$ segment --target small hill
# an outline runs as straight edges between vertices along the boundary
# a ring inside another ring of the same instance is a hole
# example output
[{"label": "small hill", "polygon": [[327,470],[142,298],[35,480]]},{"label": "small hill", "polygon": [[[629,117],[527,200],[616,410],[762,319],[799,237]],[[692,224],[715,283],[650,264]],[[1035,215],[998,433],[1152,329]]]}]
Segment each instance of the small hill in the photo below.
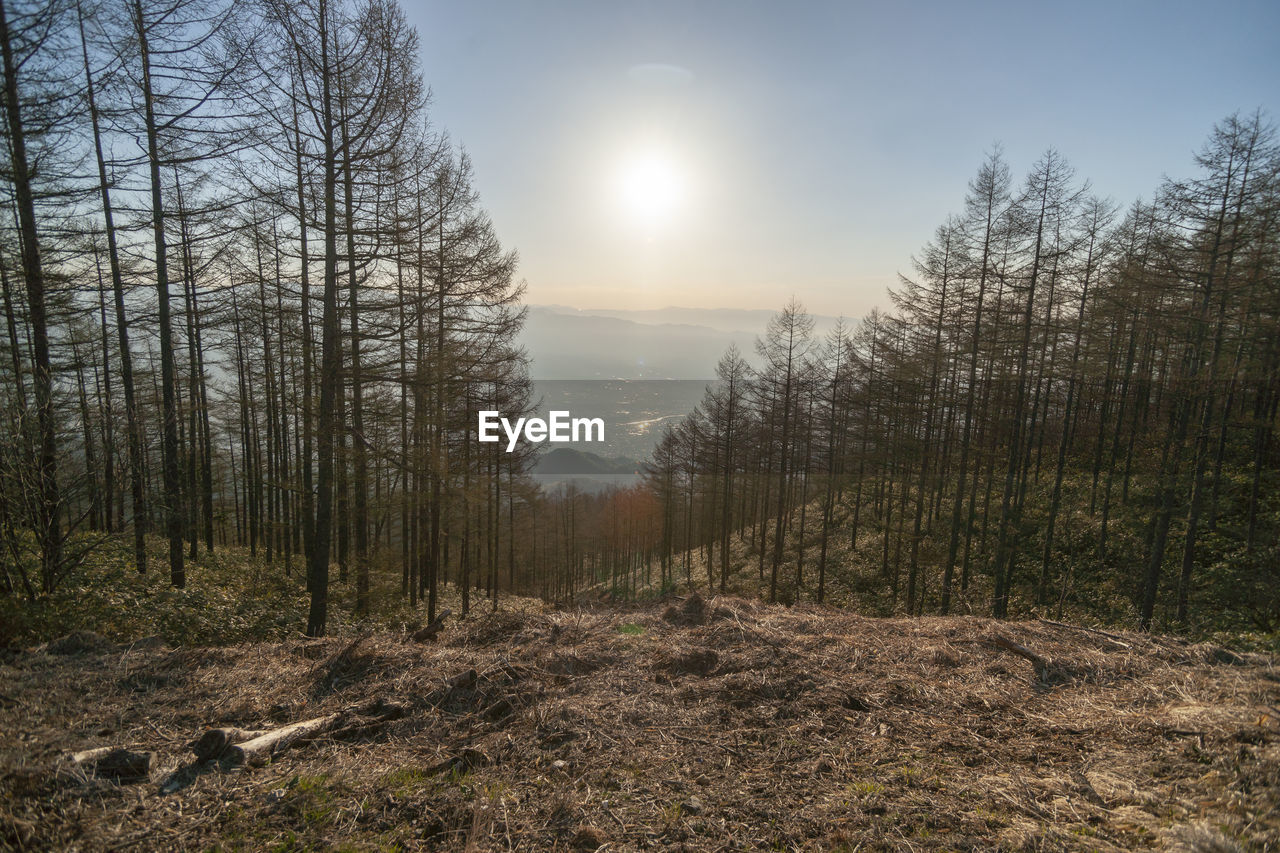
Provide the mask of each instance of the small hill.
[{"label": "small hill", "polygon": [[532,473],[542,476],[581,475],[635,474],[641,465],[634,460],[621,457],[606,458],[591,452],[562,447],[552,449],[539,456]]},{"label": "small hill", "polygon": [[[435,643],[417,644],[404,632],[206,648],[124,647],[89,637],[4,654],[0,668],[0,849],[201,849],[610,850],[817,849],[1011,850],[1260,849],[1280,835],[1280,679],[1273,659],[1159,636],[1103,632],[1046,622],[1007,623],[972,617],[876,619],[818,606],[769,606],[741,599],[689,597],[632,607],[504,612],[447,623]],[[193,759],[192,743],[213,726],[275,733],[302,720],[319,726],[256,767]],[[150,763],[69,762],[71,752],[114,745],[150,755]]]}]

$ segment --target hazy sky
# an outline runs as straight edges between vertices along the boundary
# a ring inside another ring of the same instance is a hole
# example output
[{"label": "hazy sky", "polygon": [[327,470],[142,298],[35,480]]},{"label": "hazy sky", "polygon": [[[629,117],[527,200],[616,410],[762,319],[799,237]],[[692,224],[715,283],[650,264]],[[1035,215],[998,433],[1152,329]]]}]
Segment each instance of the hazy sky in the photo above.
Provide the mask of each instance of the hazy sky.
[{"label": "hazy sky", "polygon": [[1017,180],[1047,146],[1055,146],[1097,190],[1124,203],[1151,194],[1163,174],[1183,176],[1214,122],[1234,111],[1261,108],[1280,120],[1280,2],[1012,2],[1008,3],[510,2],[491,0],[402,0],[420,35],[423,70],[433,93],[432,117],[473,157],[478,189],[504,243],[518,250],[529,302],[591,307],[648,308],[667,306],[777,308],[793,293],[813,312],[856,316],[885,301],[885,289],[947,214],[960,209],[967,183],[994,142],[1002,143]]}]

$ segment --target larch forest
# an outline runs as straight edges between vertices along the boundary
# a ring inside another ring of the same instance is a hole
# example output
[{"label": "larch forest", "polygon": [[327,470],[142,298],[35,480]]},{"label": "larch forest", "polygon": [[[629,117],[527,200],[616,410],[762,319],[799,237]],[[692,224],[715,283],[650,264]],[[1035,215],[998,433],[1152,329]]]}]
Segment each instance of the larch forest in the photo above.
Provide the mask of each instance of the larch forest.
[{"label": "larch forest", "polygon": [[[516,254],[503,248],[473,189],[469,158],[429,117],[429,94],[413,59],[415,36],[394,2],[88,5],[63,1],[5,9],[6,216],[0,255],[5,317],[0,514],[5,596],[34,604],[74,579],[99,550],[130,543],[129,566],[183,588],[209,555],[234,548],[307,589],[309,635],[325,634],[332,584],[351,587],[354,614],[368,615],[375,581],[433,620],[445,586],[498,603],[501,591],[565,602],[592,588],[623,598],[686,586],[725,591],[731,579],[772,601],[828,601],[890,613],[1078,614],[1150,627],[1195,624],[1275,631],[1280,614],[1276,423],[1280,392],[1280,290],[1277,286],[1278,155],[1274,128],[1264,115],[1231,115],[1212,129],[1189,173],[1125,208],[1100,196],[1051,148],[1018,180],[997,149],[979,167],[965,198],[917,253],[884,312],[874,311],[817,341],[801,304],[786,305],[758,343],[758,368],[728,351],[701,406],[663,436],[641,485],[603,495],[539,492],[526,475],[531,457],[472,442],[476,411],[531,409],[529,365],[516,340],[523,316]],[[163,538],[168,550],[149,558],[147,537]]]}]

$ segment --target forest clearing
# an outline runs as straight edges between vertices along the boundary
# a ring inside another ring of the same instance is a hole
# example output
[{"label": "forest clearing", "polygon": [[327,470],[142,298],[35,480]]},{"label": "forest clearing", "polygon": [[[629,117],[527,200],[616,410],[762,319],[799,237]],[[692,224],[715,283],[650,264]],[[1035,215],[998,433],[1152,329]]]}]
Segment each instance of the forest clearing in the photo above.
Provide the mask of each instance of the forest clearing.
[{"label": "forest clearing", "polygon": [[[1270,849],[1280,831],[1280,677],[1271,657],[1152,634],[1101,631],[1046,621],[1002,622],[978,617],[868,618],[816,604],[785,608],[733,597],[696,596],[565,611],[523,600],[519,608],[445,624],[435,641],[417,643],[406,630],[206,648],[170,648],[157,641],[119,646],[87,632],[3,656],[0,729],[14,734],[0,748],[0,848],[77,850],[633,850]],[[262,731],[316,719],[335,721],[313,737],[286,744],[262,766],[194,756],[191,746],[210,728]],[[148,754],[143,771],[70,760],[71,753],[107,746]],[[1034,664],[999,643],[1004,641],[1043,658]]]}]

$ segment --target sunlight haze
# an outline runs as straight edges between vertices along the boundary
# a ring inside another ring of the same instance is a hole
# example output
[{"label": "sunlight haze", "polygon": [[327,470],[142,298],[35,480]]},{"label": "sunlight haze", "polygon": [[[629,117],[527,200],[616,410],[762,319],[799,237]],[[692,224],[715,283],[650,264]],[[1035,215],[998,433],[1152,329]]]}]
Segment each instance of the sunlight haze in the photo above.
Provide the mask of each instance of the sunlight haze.
[{"label": "sunlight haze", "polygon": [[[999,141],[1017,174],[1052,145],[1100,192],[1125,204],[1188,167],[1207,127],[1232,111],[1276,110],[1280,79],[1280,7],[1270,3],[978,4],[908,3],[761,3],[411,2],[405,8],[419,32],[424,75],[433,89],[433,120],[473,155],[480,194],[504,242],[518,250],[529,302],[586,308],[733,307],[778,309],[793,293],[816,313],[855,315],[887,302],[885,291],[933,229],[956,209],[986,150]],[[648,186],[619,203],[619,180]]]}]

